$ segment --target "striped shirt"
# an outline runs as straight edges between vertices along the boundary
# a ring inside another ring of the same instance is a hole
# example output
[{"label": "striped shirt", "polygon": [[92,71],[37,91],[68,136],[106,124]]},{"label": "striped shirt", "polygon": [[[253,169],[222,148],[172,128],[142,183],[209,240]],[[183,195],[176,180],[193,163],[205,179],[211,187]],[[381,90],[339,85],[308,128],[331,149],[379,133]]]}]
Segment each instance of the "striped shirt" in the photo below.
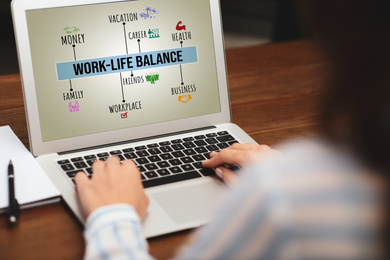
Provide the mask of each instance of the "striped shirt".
[{"label": "striped shirt", "polygon": [[[349,155],[318,141],[295,141],[280,147],[281,155],[265,158],[242,173],[240,181],[233,187],[209,224],[197,230],[191,244],[182,249],[176,259],[326,259],[379,259],[378,226],[381,222],[380,205],[381,184],[368,171]],[[142,237],[140,220],[131,206],[121,204],[102,207],[91,214],[86,223],[85,236],[87,244],[85,259],[153,259],[148,253],[146,240]]]}]

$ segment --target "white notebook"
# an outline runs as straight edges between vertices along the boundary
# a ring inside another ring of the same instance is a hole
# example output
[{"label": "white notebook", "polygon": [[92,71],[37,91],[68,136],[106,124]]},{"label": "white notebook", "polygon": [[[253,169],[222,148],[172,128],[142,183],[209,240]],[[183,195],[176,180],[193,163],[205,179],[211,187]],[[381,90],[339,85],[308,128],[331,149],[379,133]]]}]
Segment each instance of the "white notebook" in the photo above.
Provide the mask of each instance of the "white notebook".
[{"label": "white notebook", "polygon": [[2,126],[0,129],[0,212],[4,212],[8,207],[8,175],[7,171],[9,162],[11,159],[14,167],[15,181],[15,195],[22,209],[50,203],[59,200],[60,193],[59,192],[41,168],[35,159],[18,138],[9,126]]}]

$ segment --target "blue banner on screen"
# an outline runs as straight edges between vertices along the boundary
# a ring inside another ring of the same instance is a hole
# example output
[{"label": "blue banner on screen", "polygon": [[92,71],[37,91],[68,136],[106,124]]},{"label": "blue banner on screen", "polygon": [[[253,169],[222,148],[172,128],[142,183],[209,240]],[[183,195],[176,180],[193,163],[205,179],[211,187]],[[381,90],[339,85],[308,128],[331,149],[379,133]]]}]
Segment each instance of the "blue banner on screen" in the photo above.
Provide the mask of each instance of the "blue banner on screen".
[{"label": "blue banner on screen", "polygon": [[56,63],[57,73],[58,80],[64,80],[87,77],[130,71],[146,69],[169,66],[191,63],[194,63],[198,61],[197,54],[197,49],[195,45],[190,47],[187,47],[165,50],[117,56],[116,56],[68,62]]}]

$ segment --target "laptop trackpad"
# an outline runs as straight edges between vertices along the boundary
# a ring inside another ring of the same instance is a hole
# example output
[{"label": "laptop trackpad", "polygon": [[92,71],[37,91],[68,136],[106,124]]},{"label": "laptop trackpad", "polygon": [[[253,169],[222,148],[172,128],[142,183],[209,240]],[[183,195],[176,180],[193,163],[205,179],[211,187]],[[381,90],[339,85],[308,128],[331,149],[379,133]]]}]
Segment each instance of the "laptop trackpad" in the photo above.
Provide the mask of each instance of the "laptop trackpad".
[{"label": "laptop trackpad", "polygon": [[175,222],[179,224],[189,222],[202,220],[206,221],[209,220],[216,202],[220,197],[224,189],[221,185],[214,181],[205,183],[186,186],[178,188],[174,190],[156,192],[152,194],[153,197]]}]

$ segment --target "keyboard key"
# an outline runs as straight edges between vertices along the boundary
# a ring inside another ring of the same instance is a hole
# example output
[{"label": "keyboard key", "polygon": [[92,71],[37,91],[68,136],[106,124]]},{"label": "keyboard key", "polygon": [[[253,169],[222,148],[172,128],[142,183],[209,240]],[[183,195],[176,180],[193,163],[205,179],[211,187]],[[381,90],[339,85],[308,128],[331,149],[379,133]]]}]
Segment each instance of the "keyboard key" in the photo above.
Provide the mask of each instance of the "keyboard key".
[{"label": "keyboard key", "polygon": [[93,159],[91,160],[87,160],[86,163],[90,166],[94,165],[93,164],[96,160],[97,159]]},{"label": "keyboard key", "polygon": [[187,180],[188,180],[201,177],[201,175],[195,171],[189,171],[191,172],[183,173],[184,174],[171,175],[159,178],[152,179],[148,180],[145,180],[142,182],[145,189],[146,188],[161,185],[171,183]]},{"label": "keyboard key", "polygon": [[128,159],[133,159],[137,158],[137,155],[134,153],[127,153],[129,154],[124,154],[124,157]]},{"label": "keyboard key", "polygon": [[155,155],[151,156],[149,156],[148,159],[150,162],[156,162],[161,161],[161,158],[159,156]]},{"label": "keyboard key", "polygon": [[182,163],[179,159],[172,159],[174,160],[169,160],[169,163],[174,166],[179,165],[183,164]]},{"label": "keyboard key", "polygon": [[157,148],[159,145],[156,143],[152,144],[147,145],[148,148]]},{"label": "keyboard key", "polygon": [[147,148],[146,146],[142,145],[143,146],[139,146],[135,147],[135,150],[139,151],[144,150],[148,149]]},{"label": "keyboard key", "polygon": [[207,137],[204,135],[199,135],[194,137],[196,138],[194,139],[201,140],[199,139],[204,139]]},{"label": "keyboard key", "polygon": [[158,169],[157,165],[153,164],[147,164],[143,166],[145,167],[145,168],[150,171]]},{"label": "keyboard key", "polygon": [[209,151],[204,147],[197,147],[196,149],[195,147],[195,151],[199,153],[205,153]]},{"label": "keyboard key", "polygon": [[179,144],[175,144],[171,146],[175,151],[176,149],[176,151],[185,149],[185,147],[183,145]]},{"label": "keyboard key", "polygon": [[234,143],[238,143],[238,141],[231,141],[227,143],[230,145],[230,146],[234,144]]},{"label": "keyboard key", "polygon": [[206,134],[206,137],[212,138],[210,137],[215,137],[218,135],[215,133],[208,133],[210,134]]},{"label": "keyboard key", "polygon": [[65,173],[71,178],[74,178],[79,171],[78,170],[76,171],[71,171]]},{"label": "keyboard key", "polygon": [[71,162],[68,160],[61,160],[56,162],[61,165],[62,164],[68,164]]},{"label": "keyboard key", "polygon": [[121,161],[125,160],[124,156],[122,155],[116,155],[119,159]]},{"label": "keyboard key", "polygon": [[201,174],[204,176],[211,176],[216,175],[214,170],[209,168],[204,168],[200,170]]},{"label": "keyboard key", "polygon": [[164,176],[172,174],[166,169],[159,169],[161,170],[157,170],[157,172],[160,176]]},{"label": "keyboard key", "polygon": [[206,156],[205,158],[202,154],[197,154],[199,155],[195,155],[191,157],[196,161],[202,161],[206,160]]},{"label": "keyboard key", "polygon": [[102,153],[97,154],[98,157],[107,157],[110,155],[106,152]]},{"label": "keyboard key", "polygon": [[197,169],[202,169],[203,167],[201,162],[196,162],[191,165],[195,166],[193,167]]},{"label": "keyboard key", "polygon": [[141,173],[142,172],[146,172],[146,169],[142,166],[138,166],[138,167]]},{"label": "keyboard key", "polygon": [[92,173],[92,168],[86,168],[85,171],[89,174],[91,175],[93,172]]},{"label": "keyboard key", "polygon": [[72,162],[76,162],[83,161],[83,158],[82,157],[78,157],[76,158],[72,158],[71,160]]},{"label": "keyboard key", "polygon": [[208,144],[203,140],[198,140],[193,142],[198,146],[205,146]]},{"label": "keyboard key", "polygon": [[89,156],[84,156],[84,159],[89,160],[96,159],[96,156],[94,155],[87,155]]},{"label": "keyboard key", "polygon": [[226,131],[221,131],[216,133],[221,136],[222,135],[226,135],[229,133]]},{"label": "keyboard key", "polygon": [[152,155],[156,155],[161,153],[161,151],[157,148],[152,148],[147,151]]},{"label": "keyboard key", "polygon": [[184,163],[191,163],[195,161],[191,158],[189,157],[184,157],[180,159],[182,160],[181,161]]},{"label": "keyboard key", "polygon": [[110,154],[113,155],[117,155],[122,154],[122,151],[118,150],[114,150],[116,151],[111,151]]},{"label": "keyboard key", "polygon": [[125,153],[130,153],[135,151],[135,149],[133,148],[127,148],[122,150],[124,154]]},{"label": "keyboard key", "polygon": [[154,178],[159,177],[156,172],[152,171],[148,172],[147,173],[146,171],[145,176],[149,178]]},{"label": "keyboard key", "polygon": [[181,168],[185,171],[195,170],[194,169],[194,167],[192,165],[188,164],[186,165],[182,165]]},{"label": "keyboard key", "polygon": [[180,151],[175,151],[177,152],[172,152],[172,155],[177,158],[185,156],[185,154],[184,153]]},{"label": "keyboard key", "polygon": [[193,137],[186,137],[188,138],[183,138],[183,141],[187,142],[195,140]]},{"label": "keyboard key", "polygon": [[145,157],[151,155],[145,150],[140,151],[136,152],[136,154],[140,157]]},{"label": "keyboard key", "polygon": [[235,141],[235,138],[233,136],[229,135],[225,135],[223,136],[217,137],[216,140],[217,138],[219,142]]},{"label": "keyboard key", "polygon": [[162,146],[166,146],[172,144],[168,141],[163,141],[165,142],[160,142],[159,145]]},{"label": "keyboard key", "polygon": [[139,159],[135,159],[136,163],[141,165],[144,164],[150,163],[148,159],[146,158],[137,158]]},{"label": "keyboard key", "polygon": [[187,155],[189,156],[194,155],[196,154],[195,150],[191,149],[186,150],[182,151]]},{"label": "keyboard key", "polygon": [[206,146],[207,150],[211,152],[214,151],[219,151],[220,149],[215,145],[208,145],[210,146]]},{"label": "keyboard key", "polygon": [[176,166],[174,167],[169,168],[170,172],[174,173],[175,174],[183,172],[182,171],[182,169],[180,167]]},{"label": "keyboard key", "polygon": [[60,166],[62,167],[61,168],[65,171],[70,171],[76,169],[70,164],[64,164]]},{"label": "keyboard key", "polygon": [[188,143],[183,143],[183,146],[186,148],[193,148],[197,146],[192,142],[186,142]]},{"label": "keyboard key", "polygon": [[171,143],[174,144],[178,144],[183,142],[183,140],[179,139],[174,139],[176,140],[171,140]]},{"label": "keyboard key", "polygon": [[157,165],[161,168],[166,168],[171,166],[168,162],[164,161],[160,161],[162,162],[158,162]]},{"label": "keyboard key", "polygon": [[215,138],[209,138],[204,140],[209,144],[214,144],[219,143],[217,139]]},{"label": "keyboard key", "polygon": [[174,157],[170,154],[161,154],[160,157],[164,160],[168,160],[173,158]]},{"label": "keyboard key", "polygon": [[78,162],[74,163],[74,166],[78,169],[80,169],[88,167],[86,163],[82,161],[83,162]]},{"label": "keyboard key", "polygon": [[164,147],[160,147],[160,150],[165,153],[173,151],[173,149],[169,146],[162,146]]},{"label": "keyboard key", "polygon": [[221,149],[221,150],[225,148],[229,147],[229,144],[225,143],[220,143],[216,145]]}]

